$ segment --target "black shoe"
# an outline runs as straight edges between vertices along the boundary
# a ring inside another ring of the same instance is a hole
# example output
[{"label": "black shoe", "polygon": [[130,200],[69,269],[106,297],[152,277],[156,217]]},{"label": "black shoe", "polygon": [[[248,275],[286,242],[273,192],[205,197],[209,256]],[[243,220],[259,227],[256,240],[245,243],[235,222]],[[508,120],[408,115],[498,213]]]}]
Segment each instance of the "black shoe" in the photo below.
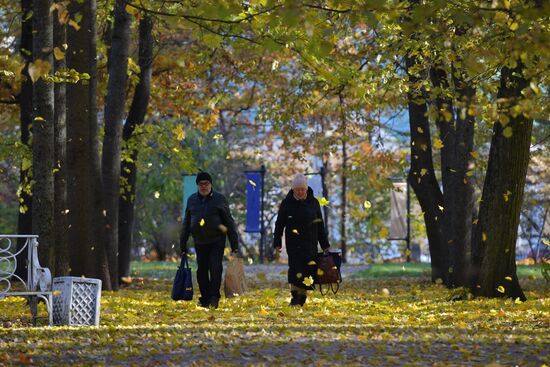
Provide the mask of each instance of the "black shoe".
[{"label": "black shoe", "polygon": [[208,304],[210,303],[203,298],[204,297],[199,297],[199,306],[204,308],[208,308],[210,304]]},{"label": "black shoe", "polygon": [[218,308],[219,302],[219,298],[215,296],[211,296],[213,297],[210,297],[209,307],[216,309]]},{"label": "black shoe", "polygon": [[303,294],[304,295],[299,295],[298,302],[300,306],[304,306],[305,303],[307,298],[307,295]]},{"label": "black shoe", "polygon": [[298,291],[291,291],[291,300],[289,306],[298,306],[299,304],[299,296],[297,292]]}]

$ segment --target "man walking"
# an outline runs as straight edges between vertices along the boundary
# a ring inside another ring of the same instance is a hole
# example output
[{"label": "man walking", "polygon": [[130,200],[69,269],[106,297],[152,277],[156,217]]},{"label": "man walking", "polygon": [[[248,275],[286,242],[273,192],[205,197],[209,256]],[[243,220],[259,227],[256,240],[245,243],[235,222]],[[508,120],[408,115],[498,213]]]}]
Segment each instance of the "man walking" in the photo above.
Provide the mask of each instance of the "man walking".
[{"label": "man walking", "polygon": [[221,194],[213,190],[211,176],[206,172],[200,172],[197,176],[196,181],[199,191],[190,196],[187,203],[180,240],[180,248],[183,256],[187,255],[187,244],[189,236],[193,236],[198,263],[197,278],[201,295],[199,301],[201,306],[217,308],[219,303],[221,282],[223,267],[222,262],[226,240],[228,236],[233,253],[238,253],[238,236],[235,223],[231,215],[226,198]]}]

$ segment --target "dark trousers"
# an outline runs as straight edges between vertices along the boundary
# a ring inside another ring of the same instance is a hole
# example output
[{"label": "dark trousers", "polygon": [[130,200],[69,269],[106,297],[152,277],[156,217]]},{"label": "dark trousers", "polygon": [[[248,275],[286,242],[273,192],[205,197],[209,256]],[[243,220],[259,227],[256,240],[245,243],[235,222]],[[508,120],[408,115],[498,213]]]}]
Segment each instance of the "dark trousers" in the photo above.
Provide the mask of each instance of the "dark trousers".
[{"label": "dark trousers", "polygon": [[197,257],[197,279],[201,295],[200,302],[208,302],[210,298],[215,297],[220,298],[220,290],[223,267],[222,263],[224,252],[225,240],[208,244],[199,244],[195,245]]}]

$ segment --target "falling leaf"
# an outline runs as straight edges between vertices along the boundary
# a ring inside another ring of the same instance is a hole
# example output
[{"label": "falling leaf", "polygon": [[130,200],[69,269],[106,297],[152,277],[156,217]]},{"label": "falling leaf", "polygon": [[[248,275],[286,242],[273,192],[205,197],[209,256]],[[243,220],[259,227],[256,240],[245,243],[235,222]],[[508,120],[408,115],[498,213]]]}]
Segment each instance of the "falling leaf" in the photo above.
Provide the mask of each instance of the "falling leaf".
[{"label": "falling leaf", "polygon": [[472,151],[471,153],[470,151],[470,156],[475,159],[478,159],[479,157],[479,153],[476,151]]},{"label": "falling leaf", "polygon": [[507,202],[508,202],[509,198],[509,196],[513,193],[508,190],[504,193],[503,192],[504,201]]},{"label": "falling leaf", "polygon": [[363,204],[364,208],[366,209],[370,209],[372,205],[370,201],[366,200],[365,200]]},{"label": "falling leaf", "polygon": [[512,281],[512,277],[508,276],[507,277],[506,275],[505,280]]},{"label": "falling leaf", "polygon": [[382,290],[382,294],[386,296],[389,296],[390,295],[390,291],[386,288],[383,288]]},{"label": "falling leaf", "polygon": [[519,26],[518,22],[512,22],[509,27],[511,31],[516,31],[519,27]]},{"label": "falling leaf", "polygon": [[422,168],[420,172],[421,176],[423,176],[427,174],[428,170],[426,168]]},{"label": "falling leaf", "polygon": [[49,73],[51,69],[51,65],[48,61],[40,59],[38,59],[33,62],[29,63],[28,68],[28,73],[30,77],[32,82],[34,83],[39,80],[42,76],[46,75]]},{"label": "falling leaf", "polygon": [[78,23],[76,21],[72,20],[71,20],[67,23],[77,31],[79,31],[80,27]]},{"label": "falling leaf", "polygon": [[215,134],[213,137],[213,139],[217,141],[218,140],[222,139],[223,137],[223,135],[221,134]]},{"label": "falling leaf", "polygon": [[422,134],[424,132],[422,128],[421,127],[417,127],[417,131]]},{"label": "falling leaf", "polygon": [[485,241],[487,240],[487,236],[485,232],[482,232],[482,241],[486,242]]},{"label": "falling leaf", "polygon": [[155,191],[154,194],[154,196],[156,199],[160,198],[160,193],[157,191]]},{"label": "falling leaf", "polygon": [[521,304],[523,303],[519,297],[517,297],[514,301],[515,304]]},{"label": "falling leaf", "polygon": [[303,280],[303,284],[309,287],[310,286],[314,283],[314,281],[312,277],[313,276],[309,276],[307,277]]},{"label": "falling leaf", "polygon": [[318,270],[317,268],[317,275],[319,276],[323,276],[324,272],[323,270],[319,268]]},{"label": "falling leaf", "polygon": [[440,205],[438,205],[439,210],[443,212],[444,211],[444,207]]},{"label": "falling leaf", "polygon": [[421,144],[420,146],[423,151],[426,151],[428,147],[427,144]]},{"label": "falling leaf", "polygon": [[298,279],[302,278],[302,273],[297,273],[296,276]]},{"label": "falling leaf", "polygon": [[204,218],[200,218],[202,219],[200,220],[199,224],[201,227],[205,225],[205,222]]},{"label": "falling leaf", "polygon": [[62,60],[65,56],[65,54],[60,48],[56,47],[54,49],[54,58],[59,61],[60,60]]},{"label": "falling leaf", "polygon": [[498,286],[497,289],[497,291],[501,293],[505,293],[505,288],[502,286]]},{"label": "falling leaf", "polygon": [[443,142],[442,141],[442,140],[436,138],[435,140],[434,138],[434,143],[433,145],[435,149],[442,149],[444,146]]},{"label": "falling leaf", "polygon": [[324,197],[316,197],[316,198],[318,201],[320,206],[327,206],[330,202]]},{"label": "falling leaf", "polygon": [[293,229],[292,232],[292,233],[296,233],[294,234],[299,235],[298,230],[297,229]]},{"label": "falling leaf", "polygon": [[121,277],[121,281],[126,284],[131,284],[132,282],[132,278],[130,277]]},{"label": "falling leaf", "polygon": [[54,290],[53,292],[53,296],[58,296],[62,293],[58,290]]},{"label": "falling leaf", "polygon": [[547,246],[550,246],[550,240],[545,238],[546,239],[541,240],[543,241],[541,242]]},{"label": "falling leaf", "polygon": [[316,265],[316,262],[313,260],[312,260],[308,262],[307,265]]},{"label": "falling leaf", "polygon": [[248,264],[251,265],[253,264],[253,259],[252,258],[248,258]]},{"label": "falling leaf", "polygon": [[257,185],[254,181],[250,180],[248,182],[254,187],[258,186]]}]

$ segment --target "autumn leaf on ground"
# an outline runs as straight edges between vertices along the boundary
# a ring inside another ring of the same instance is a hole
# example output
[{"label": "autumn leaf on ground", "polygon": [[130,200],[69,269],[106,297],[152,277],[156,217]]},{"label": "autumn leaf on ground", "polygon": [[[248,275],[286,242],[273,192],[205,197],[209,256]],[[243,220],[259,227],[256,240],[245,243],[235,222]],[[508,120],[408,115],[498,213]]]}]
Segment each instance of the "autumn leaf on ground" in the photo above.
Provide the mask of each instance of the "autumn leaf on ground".
[{"label": "autumn leaf on ground", "polygon": [[171,131],[176,135],[176,139],[180,141],[184,139],[186,135],[184,130],[183,129],[181,125],[178,125]]}]

